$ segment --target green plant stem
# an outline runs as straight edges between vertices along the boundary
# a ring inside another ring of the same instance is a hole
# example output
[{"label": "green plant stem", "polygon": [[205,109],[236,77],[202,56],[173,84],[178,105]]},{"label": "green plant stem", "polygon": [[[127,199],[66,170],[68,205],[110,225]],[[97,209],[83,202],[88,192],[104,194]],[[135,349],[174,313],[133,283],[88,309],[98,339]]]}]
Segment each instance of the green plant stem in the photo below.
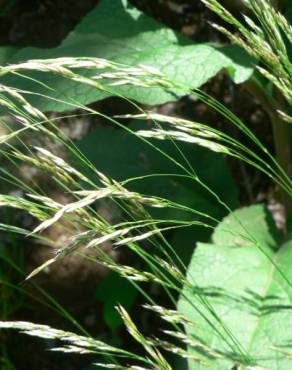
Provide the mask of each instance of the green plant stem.
[{"label": "green plant stem", "polygon": [[[245,84],[245,86],[250,93],[258,99],[269,116],[272,124],[276,158],[280,166],[285,173],[288,178],[292,179],[292,140],[291,129],[290,125],[283,121],[277,112],[277,107],[268,99],[263,90],[259,87],[255,81],[250,81]],[[286,213],[292,213],[292,199],[291,195],[284,190],[280,188],[280,194],[281,200],[285,208]],[[280,101],[281,97],[277,97],[277,103]]]},{"label": "green plant stem", "polygon": [[[275,114],[270,115],[272,123],[276,155],[278,161],[280,165],[284,170],[287,174],[289,178],[292,178],[292,142],[291,129],[287,123],[283,121],[277,113],[273,113]],[[292,197],[286,192],[282,190],[281,195],[282,201],[285,207],[287,213],[292,213]]]}]

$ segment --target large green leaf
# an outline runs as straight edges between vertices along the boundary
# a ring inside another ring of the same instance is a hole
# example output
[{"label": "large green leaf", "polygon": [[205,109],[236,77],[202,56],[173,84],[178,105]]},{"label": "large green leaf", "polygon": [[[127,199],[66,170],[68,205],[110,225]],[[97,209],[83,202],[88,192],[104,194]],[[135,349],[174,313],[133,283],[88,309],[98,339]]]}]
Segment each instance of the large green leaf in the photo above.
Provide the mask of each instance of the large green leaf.
[{"label": "large green leaf", "polygon": [[115,272],[111,272],[107,277],[103,279],[101,283],[98,285],[95,293],[95,297],[98,301],[103,303],[103,315],[104,321],[108,326],[110,328],[114,330],[121,326],[123,322],[119,314],[116,309],[117,304],[122,305],[129,313],[138,295],[138,291],[131,282],[122,277]]},{"label": "large green leaf", "polygon": [[[252,60],[243,50],[235,46],[222,46],[211,44],[193,44],[187,39],[145,15],[131,5],[125,0],[104,0],[94,10],[85,17],[82,21],[68,36],[59,47],[52,49],[25,48],[9,57],[11,49],[8,54],[4,48],[0,49],[0,64],[6,62],[4,57],[7,53],[6,63],[15,63],[31,59],[43,59],[67,56],[78,57],[99,57],[126,64],[130,66],[147,65],[160,69],[171,81],[186,85],[186,89],[199,87],[206,82],[224,68],[228,69],[235,82],[240,83],[249,78],[252,72]],[[1,82],[22,88],[26,90],[42,93],[54,98],[87,104],[104,98],[111,95],[88,86],[69,81],[49,73],[28,73],[30,77],[39,80],[49,86],[52,90],[47,89],[30,79],[20,79],[19,77],[0,79]],[[119,86],[111,89],[111,93],[118,93],[142,103],[151,104],[159,104],[176,99],[186,93],[182,91],[172,91],[160,88],[145,88],[130,86]],[[67,104],[35,96],[31,98],[33,104],[45,111],[49,110],[60,111],[71,109]],[[97,72],[87,72],[87,77]]]},{"label": "large green leaf", "polygon": [[11,59],[13,55],[17,53],[18,51],[18,49],[17,48],[8,46],[9,47],[0,47],[0,65],[3,65],[7,63],[7,61]]},{"label": "large green leaf", "polygon": [[[219,218],[225,215],[226,211],[213,196],[194,180],[176,176],[187,174],[174,163],[148,144],[133,134],[121,129],[106,127],[99,127],[80,142],[76,144],[89,160],[95,165],[97,169],[114,179],[120,181],[141,176],[157,175],[153,177],[148,177],[128,183],[127,186],[130,190],[137,191],[143,194],[159,196],[176,202]],[[232,208],[237,206],[237,189],[233,181],[226,162],[224,156],[193,144],[186,143],[181,146],[181,142],[179,147],[190,162],[198,176]],[[172,142],[152,139],[150,142],[186,167],[187,165]],[[163,216],[172,219],[194,219],[194,214],[178,211],[174,209],[152,209],[153,215],[159,217]],[[144,122],[134,122],[126,127],[134,132],[148,125]]]},{"label": "large green leaf", "polygon": [[[215,231],[212,244],[198,244],[191,261],[188,271],[188,276],[191,286],[185,287],[179,303],[179,310],[196,323],[195,327],[187,326],[186,330],[189,337],[198,340],[206,345],[205,350],[199,347],[189,347],[190,353],[199,355],[206,360],[208,366],[190,360],[189,369],[231,370],[245,358],[246,362],[240,369],[248,369],[247,363],[250,358],[250,365],[257,369],[276,370],[287,370],[292,369],[291,355],[292,339],[292,292],[291,284],[287,283],[286,279],[292,281],[292,241],[287,242],[279,248],[278,236],[269,215],[263,205],[257,205],[239,210],[225,218]],[[213,351],[223,355],[221,359],[208,354],[207,347]],[[207,300],[210,310],[206,308],[204,300]],[[233,336],[234,340],[228,336],[228,332]]]}]

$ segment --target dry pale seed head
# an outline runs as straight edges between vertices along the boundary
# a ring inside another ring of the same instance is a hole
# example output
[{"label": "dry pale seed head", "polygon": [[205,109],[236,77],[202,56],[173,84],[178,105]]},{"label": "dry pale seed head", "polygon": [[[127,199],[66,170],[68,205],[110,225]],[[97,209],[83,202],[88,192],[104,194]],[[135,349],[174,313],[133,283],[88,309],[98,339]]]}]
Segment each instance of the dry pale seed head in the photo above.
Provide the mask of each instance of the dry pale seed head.
[{"label": "dry pale seed head", "polygon": [[245,15],[243,15],[243,17],[245,21],[249,26],[252,29],[259,35],[262,35],[260,36],[264,37],[264,34],[262,29],[256,25],[254,21],[249,17]]},{"label": "dry pale seed head", "polygon": [[99,367],[107,368],[108,369],[123,370],[127,370],[130,368],[122,366],[121,365],[113,364],[96,363],[95,363],[93,364]]},{"label": "dry pale seed head", "polygon": [[71,175],[73,175],[80,180],[87,182],[90,181],[85,176],[67,163],[64,159],[53,154],[53,153],[46,149],[41,147],[33,146],[36,150],[38,155],[41,159],[49,161],[50,164],[54,164],[58,167],[58,171],[63,171],[68,173]]},{"label": "dry pale seed head", "polygon": [[292,43],[292,25],[288,23],[287,19],[284,16],[278,12],[277,11],[276,16],[278,24],[281,28],[284,33],[285,31],[285,33],[288,38],[290,43]]},{"label": "dry pale seed head", "polygon": [[194,325],[194,322],[193,322],[189,319],[180,313],[176,310],[171,310],[161,306],[157,305],[151,305],[147,304],[143,306],[143,307],[156,313],[164,320],[171,323],[176,324],[183,324]]},{"label": "dry pale seed head", "polygon": [[169,352],[173,353],[183,358],[190,359],[202,364],[208,365],[208,363],[198,356],[193,354],[192,354],[184,349],[175,345],[174,344],[167,341],[162,340],[156,337],[153,341],[153,346],[158,346]]},{"label": "dry pale seed head", "polygon": [[136,134],[141,137],[152,138],[163,140],[171,139],[191,143],[195,143],[201,146],[209,149],[213,151],[227,154],[231,154],[229,148],[221,144],[216,143],[205,139],[194,136],[184,132],[171,130],[165,130],[158,129],[154,130],[139,130]]},{"label": "dry pale seed head", "polygon": [[118,311],[122,318],[124,322],[127,329],[131,335],[135,339],[140,343],[145,344],[143,343],[147,344],[147,341],[143,336],[138,330],[136,326],[125,309],[120,305],[118,306],[116,306],[117,312]]},{"label": "dry pale seed head", "polygon": [[76,182],[71,175],[72,171],[70,171],[64,166],[60,166],[60,161],[59,164],[54,161],[51,159],[37,154],[33,157],[22,154],[20,151],[14,151],[13,153],[14,157],[15,157],[25,162],[29,163],[33,165],[37,168],[43,171],[54,174],[57,178],[61,179],[61,181],[66,183],[75,184]]},{"label": "dry pale seed head", "polygon": [[90,248],[98,246],[108,241],[116,238],[128,233],[129,229],[128,227],[128,229],[124,229],[116,230],[100,237],[94,239],[89,242],[86,246],[86,248]]},{"label": "dry pale seed head", "polygon": [[114,364],[108,364],[98,363],[94,363],[94,365],[99,366],[104,368],[120,370],[153,370],[153,368],[148,368],[140,366],[134,366],[136,365],[130,366],[125,366]]},{"label": "dry pale seed head", "polygon": [[135,242],[150,238],[150,237],[154,235],[159,234],[164,231],[170,230],[176,228],[176,226],[171,226],[173,227],[160,228],[156,228],[145,233],[140,234],[140,235],[128,237],[114,243],[117,246],[125,245],[131,243],[135,243]]},{"label": "dry pale seed head", "polygon": [[57,258],[53,258],[48,260],[35,269],[27,276],[25,280],[29,280],[33,277],[40,273],[40,272],[45,270],[47,268],[57,260]]},{"label": "dry pale seed head", "polygon": [[162,259],[158,257],[157,258],[157,259],[159,262],[161,266],[162,266],[174,277],[182,284],[184,284],[186,283],[186,279],[184,275],[177,267]]},{"label": "dry pale seed head", "polygon": [[67,345],[63,347],[56,347],[49,350],[51,351],[58,352],[69,353],[86,354],[96,353],[94,352],[96,351],[92,350],[86,349],[75,346],[69,345]]},{"label": "dry pale seed head", "polygon": [[96,80],[104,79],[108,79],[112,81],[108,84],[111,86],[127,85],[131,85],[143,87],[160,86],[172,86],[172,83],[168,81],[163,78],[163,74],[158,70],[150,66],[145,66],[143,65],[139,67],[121,67],[115,71],[112,71],[101,73],[92,78]]},{"label": "dry pale seed head", "polygon": [[36,233],[42,231],[51,226],[56,222],[63,217],[64,213],[65,214],[76,212],[81,210],[85,207],[91,204],[97,200],[105,197],[109,195],[112,191],[111,189],[100,189],[102,190],[92,192],[86,197],[76,202],[71,203],[67,204],[60,209],[54,215],[51,219],[47,220],[42,223],[37,227],[34,229],[33,233]]},{"label": "dry pale seed head", "polygon": [[26,104],[22,106],[24,110],[32,116],[36,118],[46,119],[45,118],[45,117],[39,110],[28,104]]},{"label": "dry pale seed head", "polygon": [[205,352],[210,354],[213,357],[218,358],[222,358],[223,356],[205,344],[194,338],[182,332],[165,330],[163,332],[168,335],[172,336],[172,337],[180,339],[181,341],[189,346],[197,348],[202,348]]},{"label": "dry pale seed head", "polygon": [[152,345],[150,340],[144,337],[138,330],[136,326],[131,319],[127,312],[122,306],[121,306],[116,307],[116,308],[121,316],[128,331],[133,337],[136,341],[140,343],[152,358],[155,363],[158,366],[157,369],[171,370],[170,366],[158,350]]},{"label": "dry pale seed head", "polygon": [[129,200],[144,204],[153,207],[160,208],[164,208],[167,204],[163,199],[152,197],[147,196],[147,198],[139,193],[129,191],[120,184],[116,182],[111,182],[113,183],[107,185],[109,186],[103,189],[101,188],[98,190],[88,190],[77,191],[74,193],[81,196],[90,197],[95,197],[94,193],[98,196],[103,191],[105,192],[103,197],[110,196],[115,198]]},{"label": "dry pale seed head", "polygon": [[14,208],[26,211],[33,216],[42,221],[47,219],[48,217],[47,213],[44,211],[40,209],[38,205],[30,201],[23,198],[9,195],[0,194],[0,207],[3,206]]},{"label": "dry pale seed head", "polygon": [[143,70],[144,70],[148,73],[159,76],[163,76],[163,73],[159,70],[156,68],[152,66],[141,64],[139,64],[139,67]]},{"label": "dry pale seed head", "polygon": [[173,126],[177,129],[191,133],[193,133],[196,135],[204,137],[216,138],[219,139],[220,135],[211,128],[206,125],[196,122],[191,121],[177,117],[169,116],[160,114],[153,112],[147,112],[142,114],[134,115],[129,115],[119,116],[117,117],[127,118],[140,119],[145,120],[145,119],[154,121],[155,122],[159,122],[166,123]]},{"label": "dry pale seed head", "polygon": [[0,144],[5,144],[9,142],[13,139],[19,136],[24,130],[25,129],[21,129],[16,131],[9,133],[11,134],[5,134],[0,136]]},{"label": "dry pale seed head", "polygon": [[99,90],[105,91],[103,90],[105,90],[104,86],[93,80],[76,74],[74,74],[74,77],[70,78],[73,80],[80,83],[86,84],[95,88]]},{"label": "dry pale seed head", "polygon": [[163,284],[163,282],[153,274],[152,274],[148,272],[140,271],[130,266],[120,265],[111,263],[107,261],[110,258],[106,258],[103,254],[104,258],[104,261],[101,256],[101,258],[98,262],[104,266],[109,268],[113,271],[117,272],[118,273],[122,276],[129,280],[141,282],[154,282],[158,283]]},{"label": "dry pale seed head", "polygon": [[[62,342],[68,343],[73,346],[79,347],[81,349],[90,349],[96,352],[120,353],[124,353],[124,351],[115,347],[109,345],[101,341],[88,337],[78,335],[71,332],[55,329],[47,325],[34,324],[30,322],[16,321],[0,321],[0,328],[5,329],[14,329],[19,331],[28,335],[39,337],[39,338],[60,340]],[[68,344],[64,345],[68,347]]]},{"label": "dry pale seed head", "polygon": [[281,118],[282,119],[286,122],[292,124],[292,116],[291,116],[284,112],[283,111],[277,110],[277,112]]},{"label": "dry pale seed head", "polygon": [[16,121],[22,125],[27,128],[35,131],[39,131],[39,127],[37,127],[37,125],[31,122],[26,118],[22,116],[17,115],[13,115]]},{"label": "dry pale seed head", "polygon": [[[40,119],[44,121],[47,121],[47,117],[40,111],[36,108],[31,105],[20,93],[18,89],[12,88],[2,85],[0,85],[0,90],[4,92],[10,96],[18,101],[21,105],[25,112],[29,114],[32,118],[36,118]],[[1,99],[0,104],[2,103],[12,111],[14,111],[18,114],[19,113],[15,106],[13,102]]]},{"label": "dry pale seed head", "polygon": [[44,205],[49,207],[50,208],[58,209],[62,207],[62,204],[57,202],[49,197],[43,196],[36,194],[27,194],[28,197],[41,202]]}]

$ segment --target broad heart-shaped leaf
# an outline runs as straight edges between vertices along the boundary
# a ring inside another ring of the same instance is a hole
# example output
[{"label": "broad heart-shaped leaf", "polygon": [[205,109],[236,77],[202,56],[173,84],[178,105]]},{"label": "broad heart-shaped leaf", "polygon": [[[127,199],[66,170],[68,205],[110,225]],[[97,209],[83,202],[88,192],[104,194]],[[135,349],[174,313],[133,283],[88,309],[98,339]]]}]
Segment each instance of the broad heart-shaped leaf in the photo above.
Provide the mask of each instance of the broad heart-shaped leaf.
[{"label": "broad heart-shaped leaf", "polygon": [[[221,218],[226,214],[226,210],[217,201],[213,196],[194,180],[176,175],[187,175],[183,170],[148,144],[133,134],[123,129],[101,127],[89,133],[81,142],[76,144],[83,153],[96,167],[100,171],[114,179],[120,181],[141,176],[149,176],[127,183],[127,189],[149,195],[153,195],[168,199],[205,213],[210,214],[214,217]],[[224,156],[193,144],[186,143],[182,146],[179,142],[179,148],[188,159],[198,176],[232,208],[237,206],[237,189],[233,181],[226,162]],[[148,141],[186,167],[186,163],[182,158],[177,149],[171,141],[162,141],[153,139]],[[165,209],[151,208],[153,216],[171,219],[194,219],[195,215],[169,208]],[[134,132],[139,129],[147,127],[147,123],[139,121],[130,124],[126,127]],[[148,175],[157,175],[152,178]]]},{"label": "broad heart-shaped leaf", "polygon": [[[210,44],[194,44],[189,40],[145,15],[131,5],[125,0],[103,0],[95,9],[84,18],[81,22],[68,36],[58,48],[49,49],[24,48],[10,58],[11,48],[7,54],[6,63],[15,63],[31,59],[41,59],[63,57],[95,57],[104,58],[131,66],[148,65],[160,69],[171,81],[186,85],[186,91],[190,88],[198,88],[224,68],[228,69],[235,82],[240,83],[251,77],[253,61],[243,50],[235,46],[222,46]],[[66,80],[50,73],[26,73],[31,77],[40,81],[50,87],[53,90],[47,89],[30,79],[20,79],[20,77],[2,78],[0,82],[30,91],[41,93],[56,99],[85,104],[100,100],[112,94],[119,94],[142,103],[151,104],[159,104],[174,100],[187,93],[182,91],[172,91],[160,88],[145,88],[130,86],[121,86],[111,87],[111,93],[106,93],[86,85]],[[47,99],[34,95],[31,99],[31,103],[44,111],[61,111],[73,108],[68,104]],[[3,55],[7,52],[0,48],[0,63],[4,63]],[[96,75],[96,71],[87,72],[86,76]]]},{"label": "broad heart-shaped leaf", "polygon": [[[257,205],[236,211],[224,219],[214,232],[212,244],[198,244],[189,266],[187,277],[191,283],[190,287],[185,287],[178,306],[180,311],[196,323],[194,326],[187,326],[186,331],[190,339],[195,339],[206,345],[205,350],[201,347],[189,347],[189,352],[201,356],[207,362],[208,366],[190,360],[189,369],[231,370],[246,359],[240,369],[288,370],[292,368],[291,356],[292,338],[292,289],[287,280],[292,282],[292,239],[280,247],[279,239],[270,216],[263,205]],[[208,353],[207,347],[223,356],[217,358]],[[205,306],[206,300],[209,306],[209,310]],[[249,359],[251,368],[247,365]]]}]

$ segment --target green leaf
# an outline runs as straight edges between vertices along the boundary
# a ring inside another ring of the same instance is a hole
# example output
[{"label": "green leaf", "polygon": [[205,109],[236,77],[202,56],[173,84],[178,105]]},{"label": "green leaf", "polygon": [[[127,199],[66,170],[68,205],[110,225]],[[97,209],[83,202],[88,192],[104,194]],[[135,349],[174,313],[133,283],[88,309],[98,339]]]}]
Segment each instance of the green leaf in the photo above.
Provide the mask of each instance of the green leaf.
[{"label": "green leaf", "polygon": [[111,272],[99,285],[96,291],[95,296],[98,301],[103,302],[103,316],[104,320],[108,327],[114,330],[123,324],[123,322],[119,314],[115,308],[118,304],[122,305],[128,312],[133,305],[138,295],[138,291],[129,281],[115,273],[116,272]]},{"label": "green leaf", "polygon": [[[226,370],[232,369],[236,364],[243,363],[241,369],[252,369],[247,366],[254,366],[258,369],[275,370],[286,370],[292,368],[291,358],[292,334],[291,330],[292,324],[292,296],[291,285],[285,280],[292,281],[291,261],[292,257],[292,240],[279,247],[279,238],[270,217],[263,205],[257,205],[236,211],[224,219],[214,232],[212,244],[199,243],[190,263],[187,276],[191,283],[190,287],[185,287],[179,303],[179,311],[195,322],[195,326],[187,326],[186,330],[189,338],[197,340],[205,345],[204,349],[197,346],[189,347],[190,353],[196,354],[204,358],[208,365],[199,364],[190,359],[189,366],[190,370],[195,369]],[[210,309],[208,310],[201,300],[207,300]],[[216,358],[213,353],[222,354],[222,358]],[[227,333],[232,333],[234,340]]]},{"label": "green leaf", "polygon": [[18,49],[16,47],[12,47],[8,46],[6,47],[0,47],[0,65],[3,65],[7,63],[12,57],[14,55],[18,52]]},{"label": "green leaf", "polygon": [[[150,18],[132,6],[125,0],[103,0],[100,5],[85,17],[82,21],[68,36],[58,48],[50,49],[24,48],[10,58],[6,58],[6,63],[15,63],[31,59],[39,59],[54,58],[66,56],[79,57],[100,57],[131,66],[137,66],[141,64],[152,66],[160,69],[171,81],[186,85],[185,91],[172,91],[160,88],[146,88],[131,86],[121,86],[111,87],[111,93],[105,93],[89,86],[67,80],[51,73],[27,72],[29,76],[46,84],[52,91],[31,80],[14,77],[0,79],[2,83],[47,95],[53,98],[86,104],[103,99],[108,96],[116,93],[139,102],[149,104],[159,104],[174,100],[188,93],[189,88],[198,88],[226,67],[237,84],[246,80],[251,76],[253,69],[253,61],[244,51],[235,46],[223,46],[211,44],[194,44],[188,39]],[[57,111],[72,109],[68,104],[33,95],[30,102],[44,111],[52,110]],[[5,54],[5,48],[0,49],[0,63],[5,63],[1,55]],[[91,76],[97,72],[87,72],[85,76]],[[84,70],[79,73],[85,74]]]},{"label": "green leaf", "polygon": [[[115,180],[121,181],[137,177],[144,177],[127,184],[128,189],[148,195],[153,195],[165,198],[219,218],[226,214],[226,210],[218,204],[217,200],[197,182],[191,179],[177,176],[187,174],[174,163],[132,133],[122,129],[100,126],[77,144],[79,148],[83,153],[95,166],[99,170]],[[224,156],[193,144],[185,143],[179,143],[179,147],[189,161],[197,175],[233,209],[237,204],[237,189],[233,181]],[[163,151],[187,168],[187,166],[172,142],[166,140],[162,141],[153,139],[149,141],[159,149]],[[171,209],[152,209],[153,216],[171,219],[194,219],[194,214]],[[126,128],[134,131],[147,127],[147,122],[131,122]],[[152,177],[148,175],[157,175]]]}]

